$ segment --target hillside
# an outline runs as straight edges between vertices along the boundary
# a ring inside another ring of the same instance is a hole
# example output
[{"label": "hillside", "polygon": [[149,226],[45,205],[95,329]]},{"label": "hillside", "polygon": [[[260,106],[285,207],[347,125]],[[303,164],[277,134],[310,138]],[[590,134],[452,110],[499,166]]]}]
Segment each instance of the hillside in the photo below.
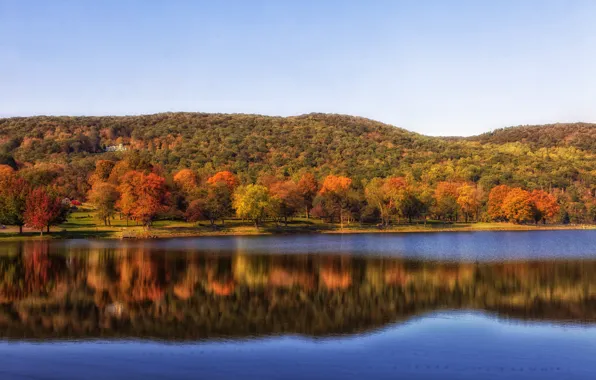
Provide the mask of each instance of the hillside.
[{"label": "hillside", "polygon": [[153,153],[152,157],[167,167],[188,166],[198,168],[210,162],[214,167],[225,167],[237,172],[248,172],[254,175],[263,169],[284,168],[293,171],[303,168],[318,168],[322,170],[337,170],[364,175],[377,173],[381,175],[398,165],[403,156],[411,152],[439,151],[446,148],[441,140],[426,137],[364,118],[336,115],[313,114],[287,118],[252,115],[171,113],[142,116],[122,117],[44,117],[16,118],[0,120],[0,140],[3,144],[3,151],[12,155],[17,161],[28,162],[55,160],[71,161],[76,157],[84,157],[102,152],[104,147],[122,143],[127,147]]},{"label": "hillside", "polygon": [[[161,167],[165,176],[188,167],[201,175],[209,175],[219,170],[231,170],[245,183],[254,182],[261,176],[294,177],[308,170],[320,179],[329,174],[345,175],[352,178],[356,187],[374,177],[403,176],[413,181],[433,186],[441,181],[474,182],[488,190],[498,184],[516,185],[525,188],[564,189],[576,184],[589,189],[596,183],[596,126],[592,124],[564,124],[508,128],[469,138],[450,138],[428,137],[365,118],[331,114],[311,114],[292,117],[276,117],[240,114],[165,113],[151,115],[114,117],[55,117],[43,116],[0,119],[0,163],[20,168],[23,176],[34,183],[49,183],[55,178],[73,196],[84,197],[88,188],[86,180],[100,158],[116,161],[128,158],[138,163],[146,162]],[[51,165],[54,174],[26,172],[36,166]],[[106,152],[106,147],[118,147],[121,143],[124,151]],[[54,176],[45,181],[41,176]]]},{"label": "hillside", "polygon": [[506,143],[519,142],[527,144],[535,148],[544,147],[571,146],[580,149],[592,152],[596,152],[596,124],[582,123],[573,123],[569,124],[559,123],[555,124],[526,126],[521,126],[498,129],[497,130],[468,138],[471,141],[477,141],[483,143],[503,144]]}]

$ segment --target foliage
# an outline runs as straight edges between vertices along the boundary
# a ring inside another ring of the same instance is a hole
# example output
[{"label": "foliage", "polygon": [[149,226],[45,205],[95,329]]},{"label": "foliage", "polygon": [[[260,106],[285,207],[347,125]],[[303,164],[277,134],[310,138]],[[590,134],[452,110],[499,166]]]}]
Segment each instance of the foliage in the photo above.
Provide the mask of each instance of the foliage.
[{"label": "foliage", "polygon": [[36,188],[28,194],[26,201],[26,209],[24,215],[25,223],[32,228],[40,230],[43,236],[43,229],[53,224],[57,224],[63,211],[61,199],[51,194],[44,188]]},{"label": "foliage", "polygon": [[119,195],[117,188],[112,184],[104,182],[95,182],[89,194],[88,199],[97,211],[98,217],[103,221],[106,226],[111,225],[110,221],[115,213],[116,211],[116,202],[118,201]]},{"label": "foliage", "polygon": [[265,217],[271,206],[271,198],[268,189],[261,185],[250,184],[248,185],[239,187],[234,194],[233,201],[233,205],[236,211],[238,217],[252,220],[257,228],[261,220]]}]

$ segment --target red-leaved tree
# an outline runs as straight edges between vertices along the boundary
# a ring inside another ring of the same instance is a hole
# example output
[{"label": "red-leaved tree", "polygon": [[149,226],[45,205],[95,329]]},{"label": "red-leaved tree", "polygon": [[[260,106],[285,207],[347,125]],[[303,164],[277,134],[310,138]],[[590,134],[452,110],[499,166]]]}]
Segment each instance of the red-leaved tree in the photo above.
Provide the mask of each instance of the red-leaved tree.
[{"label": "red-leaved tree", "polygon": [[61,200],[57,197],[48,193],[44,188],[37,188],[29,193],[26,200],[25,223],[32,228],[39,229],[43,236],[43,229],[50,226],[54,220],[57,220],[62,212],[62,207]]}]

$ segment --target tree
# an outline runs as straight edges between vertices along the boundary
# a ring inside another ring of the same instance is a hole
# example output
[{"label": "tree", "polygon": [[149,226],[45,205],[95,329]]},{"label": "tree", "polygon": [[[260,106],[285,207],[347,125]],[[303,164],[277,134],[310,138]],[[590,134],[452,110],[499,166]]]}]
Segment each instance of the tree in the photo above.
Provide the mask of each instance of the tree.
[{"label": "tree", "polygon": [[421,216],[425,209],[423,201],[419,198],[415,191],[410,187],[406,190],[402,200],[400,214],[407,218],[409,223],[412,223],[412,219]]},{"label": "tree", "polygon": [[257,228],[259,227],[259,223],[265,216],[271,205],[271,200],[268,189],[264,186],[260,185],[249,184],[249,185],[237,187],[233,197],[233,205],[236,210],[237,216],[241,218],[252,220]]},{"label": "tree", "polygon": [[43,236],[43,229],[50,226],[52,222],[58,219],[63,209],[61,201],[59,198],[50,194],[43,188],[36,188],[28,194],[26,201],[25,220],[26,224],[35,229],[39,229]]},{"label": "tree", "polygon": [[469,184],[466,184],[459,187],[457,191],[458,196],[456,201],[465,217],[465,222],[467,223],[469,219],[470,215],[476,215],[478,209],[480,205],[479,194],[477,187]]},{"label": "tree", "polygon": [[212,185],[208,185],[206,189],[201,194],[200,198],[192,201],[186,211],[185,218],[191,222],[196,222],[202,219],[206,219],[210,221],[211,226],[215,227],[215,221],[221,219],[224,224],[224,219],[232,214],[232,202],[230,190],[224,182],[218,182]]},{"label": "tree", "polygon": [[457,202],[458,194],[458,184],[451,182],[439,182],[435,190],[434,195],[435,202],[434,209],[435,214],[441,219],[443,218],[453,220],[457,220],[459,206]]},{"label": "tree", "polygon": [[196,174],[192,170],[188,169],[182,169],[175,174],[173,178],[175,184],[187,194],[197,187],[197,181]]},{"label": "tree", "polygon": [[299,180],[297,186],[298,192],[302,198],[303,204],[305,211],[306,218],[308,219],[310,215],[310,210],[312,209],[314,200],[316,196],[318,189],[318,183],[316,179],[312,173],[305,173]]},{"label": "tree", "polygon": [[392,216],[394,214],[400,217],[407,217],[410,219],[406,214],[406,203],[412,200],[408,195],[408,185],[406,179],[402,177],[390,177],[385,180],[382,189],[389,201],[389,212]]},{"label": "tree", "polygon": [[0,187],[4,187],[4,183],[15,177],[15,171],[11,166],[5,165],[0,164]]},{"label": "tree", "polygon": [[388,193],[386,191],[385,180],[377,177],[372,179],[365,187],[365,198],[369,205],[373,206],[379,213],[383,224],[388,226],[391,214],[392,200]]},{"label": "tree", "polygon": [[502,208],[503,215],[510,221],[516,223],[522,223],[533,219],[533,205],[530,193],[527,191],[520,188],[512,188],[503,201]]},{"label": "tree", "polygon": [[130,171],[123,176],[121,184],[118,189],[121,195],[118,204],[123,214],[136,220],[148,228],[157,214],[166,210],[168,198],[168,193],[165,184],[165,179],[153,173],[146,174],[136,171]]},{"label": "tree", "polygon": [[136,190],[137,194],[137,200],[132,212],[133,217],[144,224],[145,226],[150,227],[153,220],[158,213],[164,211],[167,203],[167,196],[168,194],[165,185],[165,179],[153,173],[146,175],[142,174],[139,178],[140,182]]},{"label": "tree", "polygon": [[328,199],[330,204],[336,209],[339,215],[340,223],[340,228],[343,229],[344,214],[349,205],[350,197],[350,193],[349,193],[352,181],[349,177],[329,175],[324,180],[320,190],[319,195]]},{"label": "tree", "polygon": [[95,182],[88,196],[88,199],[97,211],[97,215],[103,222],[105,226],[111,225],[111,221],[116,209],[116,203],[119,197],[119,194],[116,186],[105,182]]},{"label": "tree", "polygon": [[25,223],[25,215],[27,198],[30,188],[27,182],[23,179],[13,176],[6,178],[6,176],[0,184],[0,223],[11,225],[15,225],[19,227],[19,234],[22,234],[22,228]]},{"label": "tree", "polygon": [[533,202],[534,220],[536,224],[542,220],[543,224],[545,224],[547,219],[552,219],[559,211],[559,206],[555,197],[552,195],[542,190],[534,190],[531,194],[531,201]]},{"label": "tree", "polygon": [[123,175],[121,184],[117,188],[120,196],[116,203],[116,207],[119,209],[121,214],[125,216],[127,227],[130,218],[132,218],[133,210],[135,206],[136,200],[135,183],[134,178],[136,174],[130,174],[126,175]]},{"label": "tree", "polygon": [[295,214],[299,208],[303,205],[303,199],[300,194],[297,184],[290,180],[285,181],[279,181],[272,184],[269,189],[271,197],[272,203],[275,207],[275,212],[277,216],[283,219],[286,226],[287,227],[288,218]]},{"label": "tree", "polygon": [[510,186],[504,185],[499,185],[491,189],[489,193],[488,202],[488,213],[489,217],[493,220],[499,220],[501,221],[506,219],[503,207],[503,203],[505,199],[511,190]]},{"label": "tree", "polygon": [[[413,216],[411,206],[412,198],[408,195],[406,190],[407,186],[406,180],[401,177],[391,177],[386,179],[378,178],[373,178],[365,187],[364,192],[366,201],[376,209],[379,213],[383,224],[386,226],[388,225],[392,215],[405,216],[405,212],[409,214],[409,220]],[[411,203],[406,206],[406,202]]]},{"label": "tree", "polygon": [[231,192],[238,186],[238,181],[235,175],[229,171],[221,171],[208,178],[207,183],[211,185],[218,184],[216,183],[222,182],[227,185]]},{"label": "tree", "polygon": [[89,181],[92,186],[95,182],[106,182],[109,178],[112,171],[116,164],[114,161],[106,160],[98,160],[95,165],[95,170],[91,176]]}]

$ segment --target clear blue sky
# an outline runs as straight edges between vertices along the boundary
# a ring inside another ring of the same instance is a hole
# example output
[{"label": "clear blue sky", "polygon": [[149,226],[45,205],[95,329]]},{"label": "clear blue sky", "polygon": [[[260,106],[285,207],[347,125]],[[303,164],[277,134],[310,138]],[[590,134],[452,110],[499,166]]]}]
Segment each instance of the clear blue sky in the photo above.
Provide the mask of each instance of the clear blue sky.
[{"label": "clear blue sky", "polygon": [[422,133],[434,135],[470,135],[509,125],[571,121],[596,121],[596,1],[549,0],[450,1],[344,0],[256,1],[106,0],[102,1],[54,0],[0,0],[0,116],[141,114],[171,111],[233,112],[288,115],[316,112],[344,113],[368,117]]}]

